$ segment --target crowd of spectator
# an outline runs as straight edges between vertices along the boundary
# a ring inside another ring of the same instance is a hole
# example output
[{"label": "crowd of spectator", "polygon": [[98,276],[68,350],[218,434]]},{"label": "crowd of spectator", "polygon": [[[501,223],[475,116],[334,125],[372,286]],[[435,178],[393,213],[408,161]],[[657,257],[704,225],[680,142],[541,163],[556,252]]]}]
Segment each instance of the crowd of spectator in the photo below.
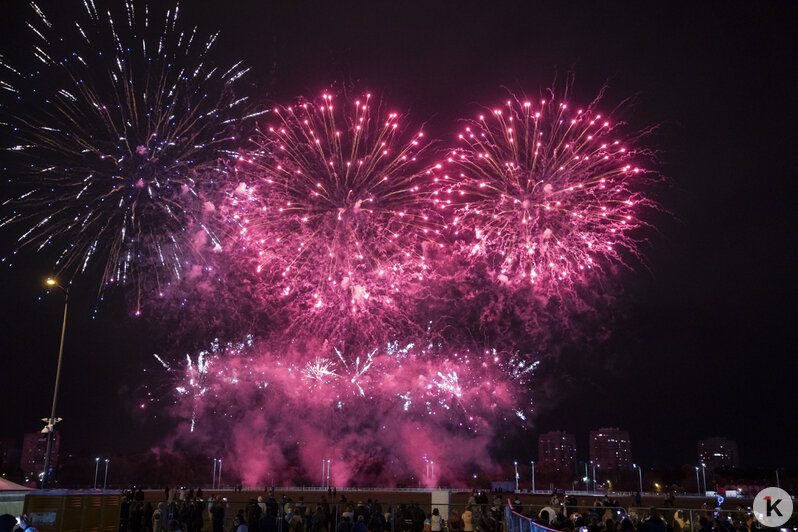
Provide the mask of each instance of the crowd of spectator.
[{"label": "crowd of spectator", "polygon": [[[538,526],[563,532],[751,532],[762,528],[760,524],[753,519],[752,513],[741,508],[736,511],[722,511],[717,508],[690,511],[673,508],[673,497],[665,497],[666,508],[634,509],[627,512],[615,501],[606,496],[602,500],[598,500],[590,507],[579,507],[575,498],[562,495],[554,492],[548,505],[540,509],[533,506],[523,507],[519,504],[514,511],[527,518]],[[696,523],[691,523],[690,519],[694,519]]]},{"label": "crowd of spectator", "polygon": [[273,490],[266,490],[263,496],[232,504],[225,498],[211,494],[205,499],[202,490],[165,488],[162,502],[147,502],[141,490],[125,490],[121,505],[120,532],[201,532],[206,529],[215,532],[543,532],[547,529],[563,532],[752,532],[759,528],[748,512],[731,513],[712,511],[686,513],[676,509],[627,510],[608,496],[597,500],[590,506],[579,506],[576,498],[561,492],[553,492],[547,505],[523,505],[516,495],[511,503],[511,510],[527,522],[517,530],[504,526],[507,495],[474,491],[465,506],[452,507],[449,515],[441,515],[437,508],[428,513],[416,503],[386,505],[376,500],[350,501],[331,490],[315,502],[306,502],[301,496],[295,501],[284,495],[276,497]]}]

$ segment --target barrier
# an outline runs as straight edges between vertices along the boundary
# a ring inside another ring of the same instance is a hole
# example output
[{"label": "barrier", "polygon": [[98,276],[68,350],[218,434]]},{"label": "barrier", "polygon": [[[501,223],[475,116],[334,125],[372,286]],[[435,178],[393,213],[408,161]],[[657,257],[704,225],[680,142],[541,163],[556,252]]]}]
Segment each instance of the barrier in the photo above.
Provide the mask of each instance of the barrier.
[{"label": "barrier", "polygon": [[558,532],[556,530],[542,526],[536,523],[529,518],[520,514],[513,508],[512,503],[508,497],[506,508],[505,506],[505,532]]}]

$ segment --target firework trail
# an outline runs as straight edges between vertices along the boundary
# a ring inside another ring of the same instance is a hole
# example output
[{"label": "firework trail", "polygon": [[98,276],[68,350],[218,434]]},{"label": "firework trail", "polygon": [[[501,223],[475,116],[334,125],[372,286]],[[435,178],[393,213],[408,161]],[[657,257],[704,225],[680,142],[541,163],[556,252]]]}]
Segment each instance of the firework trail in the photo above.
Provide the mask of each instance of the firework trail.
[{"label": "firework trail", "polygon": [[440,212],[445,212],[453,235],[466,255],[485,262],[492,279],[514,286],[529,286],[544,296],[573,296],[574,286],[590,281],[590,272],[602,271],[614,264],[627,264],[630,258],[640,258],[633,231],[645,223],[640,220],[641,209],[653,205],[642,192],[650,182],[646,171],[638,165],[644,154],[633,145],[637,137],[625,137],[612,119],[594,110],[594,105],[581,109],[555,99],[528,101],[514,98],[468,122],[458,136],[459,143],[436,168],[437,190],[431,195]]},{"label": "firework trail", "polygon": [[[216,340],[210,348],[180,363],[169,364],[156,357],[169,373],[172,393],[150,396],[151,403],[167,397],[175,402],[172,412],[186,424],[185,438],[190,442],[209,438],[208,445],[220,445],[232,463],[238,464],[247,482],[258,483],[269,477],[290,480],[286,461],[294,461],[294,466],[312,472],[319,458],[348,456],[350,460],[338,473],[337,483],[351,478],[374,485],[394,485],[422,472],[422,453],[439,464],[441,476],[453,484],[463,479],[463,454],[473,454],[475,462],[488,467],[486,448],[502,427],[525,425],[533,410],[529,389],[538,363],[516,353],[491,350],[456,350],[432,343],[392,343],[364,352],[351,363],[335,348],[326,353],[313,349],[274,349],[249,337],[244,342],[223,344]],[[260,461],[253,460],[252,441],[271,447],[269,456]],[[381,463],[379,474],[357,471],[377,458]],[[232,439],[213,440],[211,435],[221,433],[233,435]],[[237,434],[247,436],[238,443]],[[369,453],[379,450],[379,458]]]},{"label": "firework trail", "polygon": [[2,125],[13,140],[4,150],[16,156],[17,167],[11,172],[11,183],[17,195],[5,203],[1,224],[19,226],[18,247],[48,252],[54,263],[54,270],[71,279],[96,264],[103,268],[99,291],[111,284],[135,283],[141,298],[142,288],[160,290],[163,282],[180,277],[187,263],[196,261],[197,247],[219,247],[219,242],[203,219],[209,210],[200,197],[203,188],[219,176],[215,165],[220,151],[229,147],[235,123],[243,118],[243,99],[234,100],[232,86],[248,70],[238,63],[220,69],[209,57],[218,34],[205,38],[179,18],[179,4],[166,11],[132,0],[106,8],[87,0],[64,16],[50,18],[33,2],[33,20],[27,24],[32,33],[35,70],[27,73],[0,59],[1,90],[7,103],[2,106]]},{"label": "firework trail", "polygon": [[422,284],[429,271],[426,250],[439,230],[430,221],[421,192],[425,180],[430,180],[419,159],[425,148],[424,132],[406,133],[398,113],[384,112],[368,93],[358,100],[345,97],[340,104],[327,92],[314,102],[303,100],[293,106],[272,109],[273,124],[261,127],[252,152],[241,156],[236,167],[239,184],[230,194],[227,217],[237,223],[241,248],[256,254],[252,267],[261,277],[268,297],[280,299],[291,314],[292,328],[341,339],[356,330],[372,342],[374,333],[400,319],[403,312],[401,301]]}]

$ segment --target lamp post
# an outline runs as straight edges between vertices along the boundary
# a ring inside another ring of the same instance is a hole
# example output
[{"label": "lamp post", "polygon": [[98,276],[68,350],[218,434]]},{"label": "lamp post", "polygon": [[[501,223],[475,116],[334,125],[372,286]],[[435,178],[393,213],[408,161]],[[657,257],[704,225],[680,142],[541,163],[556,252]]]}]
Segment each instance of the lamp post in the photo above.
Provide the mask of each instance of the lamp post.
[{"label": "lamp post", "polygon": [[61,369],[62,357],[63,351],[69,294],[68,289],[59,284],[54,278],[49,278],[45,281],[47,285],[56,287],[64,293],[64,310],[60,342],[56,376],[53,394],[51,413],[43,432],[47,431],[47,442],[45,454],[44,469],[42,481],[42,487],[45,488],[49,483],[50,478],[51,456],[54,427],[59,420],[55,416]]},{"label": "lamp post", "polygon": [[702,473],[704,492],[705,497],[706,495],[706,490],[707,492],[706,484],[706,480],[705,469],[706,465],[703,461],[701,464],[702,469]]},{"label": "lamp post", "polygon": [[327,487],[329,490],[330,486],[330,459],[327,459],[327,475],[326,479],[327,483]]},{"label": "lamp post", "polygon": [[775,470],[776,478],[777,488],[781,489],[780,488],[779,472],[778,468]]},{"label": "lamp post", "polygon": [[222,485],[221,481],[222,467],[222,459],[219,459],[218,462],[219,464],[217,482],[218,480],[218,489],[221,489]]},{"label": "lamp post", "polygon": [[105,490],[106,489],[107,483],[108,469],[110,460],[106,458],[104,461],[105,461],[105,470],[104,481],[103,490]]},{"label": "lamp post", "polygon": [[637,464],[633,464],[633,468],[637,469],[638,470],[639,478],[639,489],[641,496],[643,492],[642,485],[642,476],[641,469]]},{"label": "lamp post", "polygon": [[589,482],[588,469],[588,465],[589,464],[585,463],[585,474],[584,479],[586,488],[586,492],[589,492]]},{"label": "lamp post", "polygon": [[595,495],[596,491],[596,468],[595,464],[592,465],[593,481],[593,492]]},{"label": "lamp post", "polygon": [[216,472],[217,460],[215,457],[213,460],[213,468],[212,483],[211,490],[215,489],[216,483]]},{"label": "lamp post", "polygon": [[96,491],[97,487],[97,483],[98,471],[100,457],[96,457],[95,460],[95,467],[94,484],[94,488]]},{"label": "lamp post", "polygon": [[424,458],[426,465],[426,470],[425,481],[428,488],[430,484],[430,466],[429,461],[426,457]]},{"label": "lamp post", "polygon": [[532,492],[534,495],[535,491],[535,462],[531,460],[532,485]]},{"label": "lamp post", "polygon": [[435,474],[434,473],[434,460],[433,460],[429,463],[431,463],[431,476],[430,487],[431,489],[434,485]]},{"label": "lamp post", "polygon": [[695,466],[696,479],[697,485],[697,495],[700,495],[701,490],[700,487],[699,471],[699,467],[697,466]]},{"label": "lamp post", "polygon": [[515,492],[519,491],[519,481],[518,466],[518,462],[514,460],[515,478]]}]

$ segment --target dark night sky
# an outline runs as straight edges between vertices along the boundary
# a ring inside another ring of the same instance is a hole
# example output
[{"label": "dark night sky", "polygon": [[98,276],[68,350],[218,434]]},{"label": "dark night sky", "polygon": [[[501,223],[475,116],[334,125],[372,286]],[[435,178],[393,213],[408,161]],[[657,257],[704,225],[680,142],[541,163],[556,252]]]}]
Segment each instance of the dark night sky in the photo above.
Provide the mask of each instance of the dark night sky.
[{"label": "dark night sky", "polygon": [[[184,13],[207,30],[222,29],[221,46],[233,57],[244,58],[255,70],[249,90],[253,95],[284,101],[300,94],[311,96],[341,79],[375,92],[429,125],[431,133],[444,137],[458,117],[471,114],[477,102],[489,104],[507,95],[502,87],[534,93],[575,72],[574,100],[589,101],[606,82],[608,103],[637,96],[630,118],[635,126],[663,125],[651,139],[659,152],[660,172],[672,181],[659,199],[674,216],[661,219],[648,256],[652,271],[626,275],[628,316],[609,343],[583,357],[606,357],[599,371],[576,364],[551,404],[543,405],[539,429],[575,431],[580,454],[586,451],[587,431],[603,426],[619,426],[631,432],[634,459],[644,464],[694,462],[698,438],[723,435],[737,440],[744,465],[795,466],[796,348],[796,176],[795,156],[796,18],[789,2],[698,2],[685,4],[629,2],[275,2],[240,0],[223,9],[220,2],[184,2]],[[65,447],[76,451],[148,448],[157,442],[165,427],[147,424],[129,414],[143,364],[150,364],[152,350],[146,330],[107,304],[97,320],[89,321],[93,297],[76,297],[68,327],[61,401]],[[38,430],[49,411],[62,307],[56,295],[38,301],[47,267],[32,259],[0,272],[3,301],[0,329],[0,435],[21,438],[21,432]],[[0,51],[15,47],[26,2],[1,0]]]}]

